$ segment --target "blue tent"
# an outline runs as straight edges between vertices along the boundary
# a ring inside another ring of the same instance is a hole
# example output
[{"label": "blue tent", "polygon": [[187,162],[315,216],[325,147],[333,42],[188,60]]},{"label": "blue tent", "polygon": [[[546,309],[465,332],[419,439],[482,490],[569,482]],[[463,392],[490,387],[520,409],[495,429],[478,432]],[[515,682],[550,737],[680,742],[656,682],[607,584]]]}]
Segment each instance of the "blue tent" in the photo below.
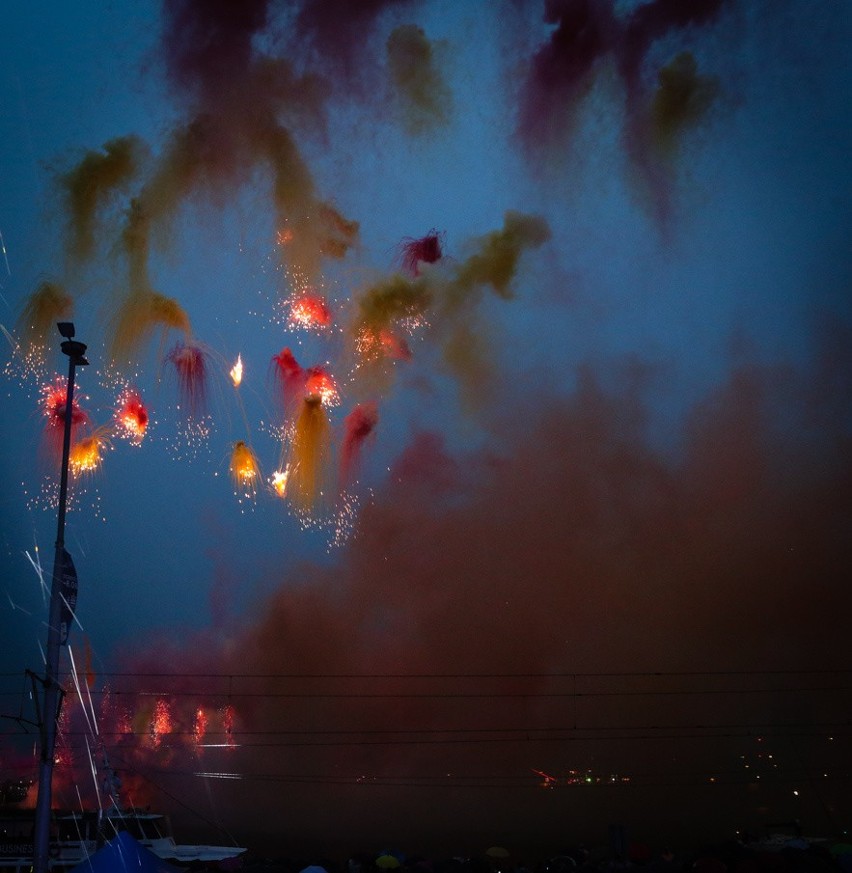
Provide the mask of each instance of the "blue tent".
[{"label": "blue tent", "polygon": [[183,873],[184,868],[174,866],[163,860],[143,846],[131,835],[126,831],[121,831],[108,843],[84,861],[72,868],[70,873]]}]

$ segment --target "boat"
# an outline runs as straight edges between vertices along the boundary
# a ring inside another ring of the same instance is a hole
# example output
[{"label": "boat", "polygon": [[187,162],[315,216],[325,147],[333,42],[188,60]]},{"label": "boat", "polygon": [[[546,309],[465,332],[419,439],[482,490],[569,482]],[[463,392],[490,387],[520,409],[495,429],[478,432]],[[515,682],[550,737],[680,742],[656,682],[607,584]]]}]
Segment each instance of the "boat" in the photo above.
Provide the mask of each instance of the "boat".
[{"label": "boat", "polygon": [[[127,831],[139,843],[161,859],[178,866],[185,866],[233,869],[239,866],[246,848],[235,846],[177,844],[174,838],[169,817],[165,814],[144,809],[112,807],[102,811],[84,811],[54,810],[51,825],[49,856],[49,869],[59,871],[68,870],[85,860],[121,831]],[[35,810],[12,809],[0,812],[0,873],[29,873],[33,865]]]}]

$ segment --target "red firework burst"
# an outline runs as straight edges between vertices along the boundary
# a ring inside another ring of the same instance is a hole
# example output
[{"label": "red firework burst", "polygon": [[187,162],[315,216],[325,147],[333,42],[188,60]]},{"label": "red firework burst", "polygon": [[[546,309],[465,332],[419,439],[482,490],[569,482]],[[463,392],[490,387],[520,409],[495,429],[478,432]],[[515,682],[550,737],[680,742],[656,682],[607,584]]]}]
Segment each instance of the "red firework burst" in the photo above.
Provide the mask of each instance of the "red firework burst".
[{"label": "red firework burst", "polygon": [[377,405],[372,401],[355,406],[344,421],[344,438],[341,452],[340,469],[340,488],[344,488],[349,482],[354,470],[358,463],[363,445],[369,436],[373,433],[378,421],[378,412]]},{"label": "red firework burst", "polygon": [[[45,418],[44,437],[44,445],[51,456],[57,459],[61,459],[67,406],[67,386],[65,380],[59,378],[41,387],[41,402],[42,412]],[[90,422],[88,413],[81,408],[75,395],[72,401],[70,414],[72,442],[75,438],[81,425],[88,426]]]},{"label": "red firework burst", "polygon": [[114,418],[119,436],[127,439],[136,445],[141,444],[147,430],[149,419],[148,411],[139,394],[136,390],[128,388],[119,396],[114,414]]},{"label": "red firework burst", "polygon": [[174,366],[178,381],[179,407],[187,418],[196,419],[206,413],[206,387],[207,373],[206,352],[199,344],[178,342],[166,358]]},{"label": "red firework burst", "polygon": [[336,384],[330,373],[322,367],[317,366],[307,369],[304,385],[304,397],[318,396],[325,407],[336,405],[339,401],[339,396]]},{"label": "red firework burst", "polygon": [[331,323],[332,318],[330,310],[325,300],[319,295],[305,294],[294,298],[290,302],[290,311],[288,321],[291,327],[298,327],[308,329],[320,329],[327,328]]},{"label": "red firework burst", "polygon": [[419,238],[405,238],[400,245],[401,249],[400,258],[402,269],[408,274],[415,277],[420,275],[420,263],[434,263],[442,257],[442,245],[441,234],[432,229],[426,236]]},{"label": "red firework burst", "polygon": [[304,382],[305,373],[302,367],[298,363],[290,349],[285,347],[278,355],[273,355],[271,363],[275,378],[280,388],[285,410],[289,410],[299,398]]},{"label": "red firework burst", "polygon": [[405,338],[400,336],[386,328],[375,329],[371,327],[365,326],[360,329],[356,342],[356,349],[364,361],[374,361],[384,358],[396,360],[408,361],[412,360],[412,352]]}]

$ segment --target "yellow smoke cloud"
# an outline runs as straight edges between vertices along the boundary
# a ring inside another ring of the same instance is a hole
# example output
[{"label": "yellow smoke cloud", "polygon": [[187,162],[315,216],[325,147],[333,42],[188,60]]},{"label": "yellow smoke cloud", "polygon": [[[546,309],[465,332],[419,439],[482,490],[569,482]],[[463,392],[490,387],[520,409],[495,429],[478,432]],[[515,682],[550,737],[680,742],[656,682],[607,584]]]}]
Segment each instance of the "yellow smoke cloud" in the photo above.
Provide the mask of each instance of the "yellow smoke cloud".
[{"label": "yellow smoke cloud", "polygon": [[448,122],[451,110],[451,91],[435,66],[432,45],[421,28],[412,24],[398,26],[390,35],[387,41],[387,58],[391,79],[397,90],[397,94],[403,113],[403,122],[407,132],[415,135],[424,133]]}]

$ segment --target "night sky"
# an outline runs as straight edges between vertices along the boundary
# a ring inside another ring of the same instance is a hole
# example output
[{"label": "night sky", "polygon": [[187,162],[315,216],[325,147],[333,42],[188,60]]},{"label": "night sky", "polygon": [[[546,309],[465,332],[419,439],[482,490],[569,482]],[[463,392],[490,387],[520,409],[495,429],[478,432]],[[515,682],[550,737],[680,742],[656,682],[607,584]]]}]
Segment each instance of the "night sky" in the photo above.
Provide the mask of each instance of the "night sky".
[{"label": "night sky", "polygon": [[[718,840],[800,819],[805,831],[834,837],[852,825],[850,794],[852,495],[851,14],[846,4],[782,0],[301,0],[77,1],[6,8],[0,28],[0,316],[4,354],[0,416],[0,653],[0,781],[34,776],[36,736],[25,668],[42,671],[48,596],[56,527],[58,417],[45,415],[46,389],[68,372],[55,322],[72,319],[91,365],[77,370],[76,442],[101,448],[97,469],[73,472],[65,538],[80,579],[76,618],[62,662],[67,696],[54,791],[57,804],[97,803],[86,747],[106,754],[122,780],[122,801],[172,811],[184,835],[222,842],[221,825],[241,844],[276,853],[345,850],[474,853],[500,843],[517,855],[605,841],[612,824],[648,842]],[[148,427],[131,439],[115,413],[131,396],[145,404]],[[288,470],[287,493],[276,493],[273,475]],[[228,375],[239,355],[245,369],[239,386]]]}]

